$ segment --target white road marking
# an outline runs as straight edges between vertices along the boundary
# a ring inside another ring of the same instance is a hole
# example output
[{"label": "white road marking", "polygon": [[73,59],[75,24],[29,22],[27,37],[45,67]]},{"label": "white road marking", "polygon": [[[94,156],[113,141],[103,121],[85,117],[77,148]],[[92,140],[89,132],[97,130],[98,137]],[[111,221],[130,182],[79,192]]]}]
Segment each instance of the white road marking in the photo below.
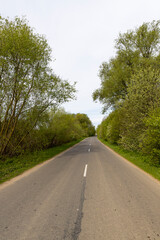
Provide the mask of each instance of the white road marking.
[{"label": "white road marking", "polygon": [[88,152],[90,152],[90,149],[88,149]]},{"label": "white road marking", "polygon": [[84,173],[83,177],[86,177],[87,173],[87,170],[88,164],[85,165]]}]

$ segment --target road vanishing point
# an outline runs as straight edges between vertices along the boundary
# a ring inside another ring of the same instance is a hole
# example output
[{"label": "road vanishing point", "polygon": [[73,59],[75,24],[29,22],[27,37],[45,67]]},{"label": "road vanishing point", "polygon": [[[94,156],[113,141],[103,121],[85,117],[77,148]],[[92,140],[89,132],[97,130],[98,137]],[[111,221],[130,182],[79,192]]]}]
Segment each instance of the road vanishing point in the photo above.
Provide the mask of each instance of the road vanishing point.
[{"label": "road vanishing point", "polygon": [[105,146],[95,137],[91,137],[84,140],[70,149],[48,161],[30,170],[18,177],[0,186],[0,240],[101,240],[160,240],[160,183],[156,180],[121,157]]}]

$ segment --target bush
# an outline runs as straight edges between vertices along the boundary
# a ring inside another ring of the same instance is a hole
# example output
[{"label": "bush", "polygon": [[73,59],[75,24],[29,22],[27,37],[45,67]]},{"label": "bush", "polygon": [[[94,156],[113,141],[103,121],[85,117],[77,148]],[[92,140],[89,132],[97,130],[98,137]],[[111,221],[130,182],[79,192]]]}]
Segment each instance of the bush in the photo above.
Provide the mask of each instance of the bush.
[{"label": "bush", "polygon": [[143,152],[152,156],[152,163],[158,165],[156,164],[160,164],[160,108],[158,108],[151,112],[150,114],[144,121],[146,128],[145,132],[142,134],[141,138],[141,142],[140,146]]},{"label": "bush", "polygon": [[111,113],[110,113],[108,117],[102,121],[101,125],[98,126],[97,133],[99,138],[109,141],[111,143],[118,143],[118,142],[120,138],[120,111],[118,110],[116,110]]}]

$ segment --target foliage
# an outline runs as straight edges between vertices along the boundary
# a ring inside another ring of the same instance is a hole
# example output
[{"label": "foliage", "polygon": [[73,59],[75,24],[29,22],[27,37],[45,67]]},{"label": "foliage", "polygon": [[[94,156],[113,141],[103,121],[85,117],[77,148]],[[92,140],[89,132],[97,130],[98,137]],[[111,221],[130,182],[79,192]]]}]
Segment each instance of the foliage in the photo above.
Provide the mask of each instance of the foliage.
[{"label": "foliage", "polygon": [[112,112],[108,118],[109,122],[107,127],[107,131],[106,136],[107,134],[107,140],[112,143],[117,143],[120,137],[120,118],[121,118],[120,114],[118,110],[114,110],[116,111]]},{"label": "foliage", "polygon": [[115,108],[125,99],[128,93],[127,90],[129,84],[132,76],[137,69],[143,65],[144,60],[152,59],[158,55],[159,55],[160,35],[160,31],[159,26],[160,22],[158,21],[156,22],[154,21],[150,23],[145,23],[141,26],[133,31],[129,31],[124,34],[120,34],[118,39],[116,41],[116,56],[109,61],[109,63],[104,62],[100,67],[100,71],[99,75],[101,80],[101,88],[97,89],[93,94],[93,98],[95,101],[98,100],[103,103],[103,110],[104,112],[110,108],[110,107]]},{"label": "foliage", "polygon": [[100,69],[101,87],[93,93],[93,99],[102,102],[104,112],[110,108],[113,112],[107,117],[102,122],[98,127],[97,132],[99,137],[112,143],[117,143],[123,146],[123,148],[134,151],[138,151],[152,156],[151,160],[153,164],[160,163],[160,137],[159,130],[160,88],[160,27],[159,29],[160,22],[152,21],[154,22],[144,24],[132,31],[119,35],[119,37],[116,41],[116,56],[109,61],[109,63],[102,63]]},{"label": "foliage", "polygon": [[160,42],[160,28],[159,30],[160,21],[153,21],[150,23],[143,23],[140,27],[133,30],[127,31],[127,33],[121,34],[119,34],[119,38],[116,41],[116,48],[119,52],[123,52],[126,54],[130,55],[130,53],[135,53],[137,52],[140,56],[141,57],[146,58],[150,58],[156,55],[159,50]]},{"label": "foliage", "polygon": [[[44,36],[34,33],[33,29],[30,27],[25,19],[16,18],[12,21],[1,18],[0,21],[0,155],[9,154],[14,154],[21,145],[24,140],[33,129],[37,127],[37,123],[42,115],[49,107],[56,108],[61,104],[74,97],[75,87],[71,85],[66,81],[63,81],[53,73],[51,68],[49,66],[51,59],[51,50]],[[23,126],[25,126],[25,130],[23,131]]]},{"label": "foliage", "polygon": [[122,128],[121,129],[121,138],[120,142],[125,148],[129,149],[140,150],[141,148],[141,136],[147,127],[144,123],[144,119],[146,119],[151,111],[160,106],[160,81],[159,74],[160,76],[159,70],[156,70],[151,67],[149,67],[140,70],[133,75],[130,83],[128,87],[128,94],[121,108],[123,115],[123,120],[121,124]]},{"label": "foliage", "polygon": [[52,134],[53,139],[52,142],[53,145],[57,145],[79,139],[83,137],[87,137],[95,134],[94,128],[90,120],[86,114],[81,114],[79,113],[75,115],[75,114],[66,113],[64,110],[60,110],[53,114],[53,115],[51,119],[50,127]]},{"label": "foliage", "polygon": [[145,155],[139,152],[126,150],[121,146],[113,144],[110,143],[100,139],[103,143],[112,149],[120,155],[143,170],[151,175],[157,179],[160,180],[160,165],[154,166],[156,165],[151,164],[152,162],[151,156],[149,155]]},{"label": "foliage", "polygon": [[101,88],[96,90],[93,94],[93,98],[95,101],[98,100],[103,104],[103,113],[107,111],[110,108],[114,109],[118,103],[122,101],[125,97],[127,92],[127,86],[130,78],[131,72],[132,69],[130,65],[126,64],[122,56],[118,56],[114,59],[111,59],[109,63],[104,63],[100,66],[100,70],[99,75],[101,79]]},{"label": "foliage", "polygon": [[76,118],[80,124],[80,125],[82,128],[84,132],[84,136],[94,136],[95,134],[95,128],[92,124],[92,123],[86,114],[77,113],[76,116]]},{"label": "foliage", "polygon": [[153,156],[152,157],[151,162],[156,165],[159,164],[160,164],[160,108],[156,108],[158,109],[154,109],[154,111],[150,112],[149,116],[148,117],[144,119],[144,124],[145,122],[146,129],[141,137],[141,146],[142,150],[145,154],[149,154]]},{"label": "foliage", "polygon": [[117,143],[120,137],[120,117],[121,119],[120,112],[118,110],[114,110],[116,111],[111,112],[108,117],[104,119],[100,125],[98,126],[97,131],[98,137],[100,137],[100,138],[110,142],[111,143]]},{"label": "foliage", "polygon": [[30,153],[26,153],[22,155],[11,157],[6,159],[6,161],[0,161],[0,183],[1,183],[14,177],[17,176],[22,173],[26,170],[31,168],[38,164],[39,164],[49,159],[71,147],[75,144],[81,141],[83,139],[79,139],[79,140],[64,144],[60,146],[56,146],[51,148],[39,151],[35,151]]},{"label": "foliage", "polygon": [[51,126],[50,126],[52,134],[52,139],[53,137],[52,144],[55,145],[59,145],[68,142],[76,140],[81,138],[84,134],[83,130],[81,127],[74,114],[66,113],[66,112],[61,110],[54,114],[52,119],[51,122]]}]

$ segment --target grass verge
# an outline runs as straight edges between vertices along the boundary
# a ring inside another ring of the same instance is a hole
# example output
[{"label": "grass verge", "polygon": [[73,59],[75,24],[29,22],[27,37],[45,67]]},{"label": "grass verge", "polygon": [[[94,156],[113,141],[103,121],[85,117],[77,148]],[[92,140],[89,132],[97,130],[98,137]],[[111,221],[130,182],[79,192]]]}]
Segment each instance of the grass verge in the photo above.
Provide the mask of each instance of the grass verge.
[{"label": "grass verge", "polygon": [[121,147],[117,145],[113,144],[112,144],[101,139],[99,139],[100,141],[112,149],[120,155],[137,166],[142,169],[146,172],[153,176],[155,178],[159,180],[160,180],[160,166],[155,166],[151,164],[151,157],[149,156],[144,155],[140,153],[131,151],[125,150]]},{"label": "grass verge", "polygon": [[5,162],[0,161],[0,183],[2,183],[10,179],[19,175],[25,171],[33,167],[38,164],[43,162],[53,157],[71,147],[82,140],[84,139],[80,139],[80,140],[75,141],[55,147],[44,150],[34,152],[23,155],[16,157],[9,158],[4,161]]}]

